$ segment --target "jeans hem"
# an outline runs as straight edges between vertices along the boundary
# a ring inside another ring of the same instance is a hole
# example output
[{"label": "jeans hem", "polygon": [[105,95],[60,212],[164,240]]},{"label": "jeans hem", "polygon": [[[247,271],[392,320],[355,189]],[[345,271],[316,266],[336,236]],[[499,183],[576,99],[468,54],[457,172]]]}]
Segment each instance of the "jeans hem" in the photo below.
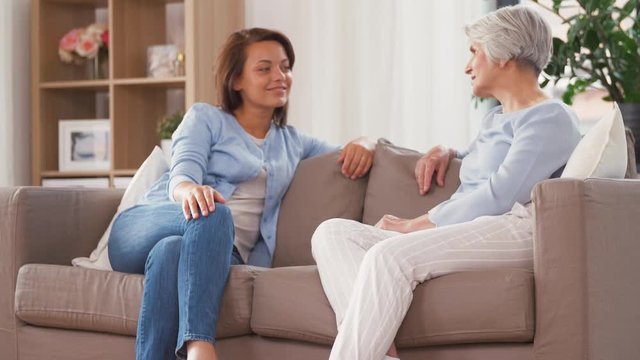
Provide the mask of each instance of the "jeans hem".
[{"label": "jeans hem", "polygon": [[186,342],[191,341],[206,341],[215,346],[216,341],[215,338],[209,336],[196,334],[185,334],[182,338],[180,345],[175,349],[175,354],[177,358],[183,360],[187,358]]}]

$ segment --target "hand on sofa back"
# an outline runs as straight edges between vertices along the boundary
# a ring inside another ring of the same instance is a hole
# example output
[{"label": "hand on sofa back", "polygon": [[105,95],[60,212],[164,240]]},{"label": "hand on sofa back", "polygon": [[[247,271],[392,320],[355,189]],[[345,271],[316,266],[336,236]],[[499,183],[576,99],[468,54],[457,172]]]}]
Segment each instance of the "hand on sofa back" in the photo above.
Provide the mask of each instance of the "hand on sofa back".
[{"label": "hand on sofa back", "polygon": [[373,224],[385,214],[389,213],[402,217],[415,217],[423,214],[437,204],[449,198],[460,184],[458,176],[460,165],[460,160],[453,160],[446,175],[444,187],[433,186],[425,197],[419,194],[414,172],[416,162],[423,154],[416,151],[395,146],[382,139],[377,146],[372,168],[368,176],[354,181],[345,178],[340,172],[340,168],[337,163],[338,153],[333,153],[306,160],[300,163],[290,186],[282,202],[277,228],[277,242],[273,263],[274,267],[315,264],[311,252],[311,237],[317,226],[325,220],[332,218],[343,218]]}]

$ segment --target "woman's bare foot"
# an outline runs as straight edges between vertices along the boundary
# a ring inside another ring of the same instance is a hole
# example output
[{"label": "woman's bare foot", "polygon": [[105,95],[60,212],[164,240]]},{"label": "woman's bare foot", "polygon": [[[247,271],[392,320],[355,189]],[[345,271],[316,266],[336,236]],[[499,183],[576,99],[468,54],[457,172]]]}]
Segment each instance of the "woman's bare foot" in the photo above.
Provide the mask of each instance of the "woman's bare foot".
[{"label": "woman's bare foot", "polygon": [[385,354],[388,356],[396,358],[400,358],[399,357],[395,343],[392,343],[387,353]]},{"label": "woman's bare foot", "polygon": [[218,360],[218,358],[214,346],[210,342],[204,341],[196,340],[187,342],[187,360]]}]

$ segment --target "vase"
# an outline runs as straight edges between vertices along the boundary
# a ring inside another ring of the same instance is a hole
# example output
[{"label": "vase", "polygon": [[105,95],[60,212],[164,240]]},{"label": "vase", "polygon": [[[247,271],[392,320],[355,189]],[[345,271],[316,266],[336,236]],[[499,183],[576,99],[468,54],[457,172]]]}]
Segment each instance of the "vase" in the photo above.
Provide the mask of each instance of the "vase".
[{"label": "vase", "polygon": [[91,69],[90,74],[90,78],[94,80],[104,79],[108,78],[108,52],[101,50],[99,50],[94,58],[90,62],[90,67]]},{"label": "vase", "polygon": [[631,130],[635,139],[635,146],[634,148],[636,156],[636,162],[640,161],[640,103],[618,103],[623,119],[624,125]]}]

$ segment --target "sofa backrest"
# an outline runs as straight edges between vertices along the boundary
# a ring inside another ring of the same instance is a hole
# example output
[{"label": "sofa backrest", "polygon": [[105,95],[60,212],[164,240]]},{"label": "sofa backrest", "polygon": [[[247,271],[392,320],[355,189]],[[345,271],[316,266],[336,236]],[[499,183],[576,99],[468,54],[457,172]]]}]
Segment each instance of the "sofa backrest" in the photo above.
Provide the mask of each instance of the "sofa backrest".
[{"label": "sofa backrest", "polygon": [[362,223],[374,225],[384,214],[391,214],[403,218],[413,218],[424,214],[439,203],[448,199],[460,185],[459,174],[461,161],[455,158],[451,161],[445,177],[444,187],[435,186],[435,178],[428,193],[422,197],[419,193],[414,170],[417,162],[424,154],[394,145],[384,140],[379,140],[374,159],[374,165],[371,169],[365,197]]},{"label": "sofa backrest", "polygon": [[[315,264],[311,254],[311,237],[316,228],[322,221],[332,218],[346,218],[374,225],[384,214],[391,214],[405,218],[412,218],[423,214],[439,203],[449,198],[460,184],[459,173],[461,162],[455,158],[450,164],[445,179],[445,187],[439,187],[434,184],[428,194],[424,196],[419,195],[414,173],[415,164],[423,154],[416,151],[396,146],[381,138],[377,145],[373,165],[368,176],[354,181],[344,178],[337,163],[338,153],[328,154],[303,161],[299,164],[294,177],[281,206],[277,228],[277,243],[273,263],[274,267]],[[633,147],[634,139],[628,130],[627,135],[629,165],[626,178],[637,176]]]},{"label": "sofa backrest", "polygon": [[274,267],[316,264],[311,255],[311,238],[318,225],[325,220],[332,218],[343,218],[374,224],[383,215],[388,213],[404,217],[413,217],[423,214],[438,203],[450,197],[459,184],[458,174],[460,163],[457,159],[452,162],[445,181],[446,186],[442,188],[434,186],[426,196],[420,196],[415,180],[414,171],[415,164],[422,154],[415,151],[395,146],[382,139],[377,146],[372,168],[368,176],[354,181],[345,178],[341,173],[337,161],[338,153],[333,153],[305,160],[300,163],[290,186],[282,202],[277,228],[277,243],[273,263]]},{"label": "sofa backrest", "polygon": [[348,179],[343,176],[337,161],[339,154],[335,152],[302,161],[298,166],[293,179],[282,201],[277,227],[277,239],[273,262],[273,267],[304,265],[316,264],[311,255],[311,237],[317,226],[325,220],[332,218],[343,218],[361,221],[364,199],[368,177],[355,180]]}]

